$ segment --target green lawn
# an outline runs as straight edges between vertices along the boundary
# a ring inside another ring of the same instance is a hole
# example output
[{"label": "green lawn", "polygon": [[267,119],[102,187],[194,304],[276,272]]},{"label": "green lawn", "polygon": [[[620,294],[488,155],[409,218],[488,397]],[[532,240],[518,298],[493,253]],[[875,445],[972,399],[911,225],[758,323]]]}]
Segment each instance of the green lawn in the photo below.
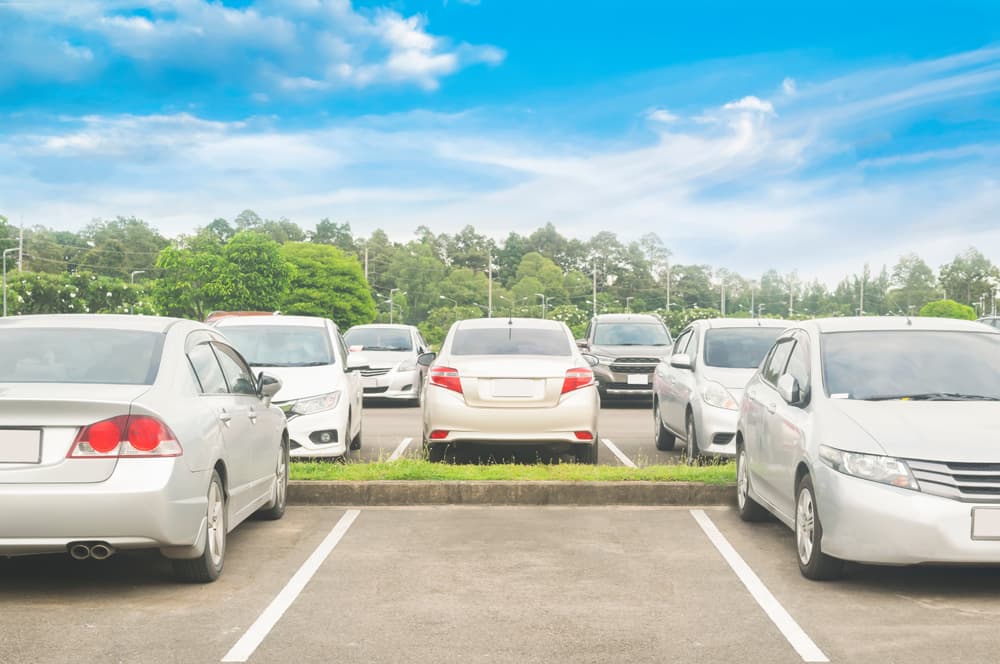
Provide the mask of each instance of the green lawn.
[{"label": "green lawn", "polygon": [[320,462],[292,462],[290,477],[294,480],[337,480],[360,481],[383,480],[500,480],[556,481],[622,481],[697,482],[720,484],[735,482],[735,464],[731,463],[693,467],[682,465],[654,465],[636,469],[615,466],[576,464],[492,464],[482,465],[435,463],[421,460],[402,459],[393,462],[354,463]]}]

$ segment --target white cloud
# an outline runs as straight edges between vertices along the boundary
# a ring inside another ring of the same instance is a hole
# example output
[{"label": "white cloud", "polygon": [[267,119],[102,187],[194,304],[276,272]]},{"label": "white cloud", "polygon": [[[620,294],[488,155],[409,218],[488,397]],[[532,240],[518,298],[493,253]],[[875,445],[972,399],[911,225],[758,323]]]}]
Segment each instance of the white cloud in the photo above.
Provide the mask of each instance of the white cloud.
[{"label": "white cloud", "polygon": [[782,81],[782,89],[785,94],[790,96],[795,94],[797,91],[797,85],[794,79],[787,77]]},{"label": "white cloud", "polygon": [[772,103],[768,101],[759,99],[758,97],[750,95],[736,101],[727,103],[722,107],[727,110],[734,110],[749,111],[767,114],[774,114],[774,108]]},{"label": "white cloud", "polygon": [[655,122],[667,124],[675,122],[679,119],[679,117],[665,109],[659,108],[648,110],[646,114],[647,119]]}]

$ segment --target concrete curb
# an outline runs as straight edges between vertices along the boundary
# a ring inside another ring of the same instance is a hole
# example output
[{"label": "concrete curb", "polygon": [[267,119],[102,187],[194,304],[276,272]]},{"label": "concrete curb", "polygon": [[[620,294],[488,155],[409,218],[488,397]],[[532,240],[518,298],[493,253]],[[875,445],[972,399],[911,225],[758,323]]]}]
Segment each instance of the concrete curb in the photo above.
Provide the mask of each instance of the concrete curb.
[{"label": "concrete curb", "polygon": [[612,482],[509,481],[290,481],[288,498],[290,505],[324,506],[504,505],[570,505],[585,506],[626,505],[647,506],[728,505],[735,504],[736,492],[734,484],[718,485],[682,482],[654,482],[636,481]]}]

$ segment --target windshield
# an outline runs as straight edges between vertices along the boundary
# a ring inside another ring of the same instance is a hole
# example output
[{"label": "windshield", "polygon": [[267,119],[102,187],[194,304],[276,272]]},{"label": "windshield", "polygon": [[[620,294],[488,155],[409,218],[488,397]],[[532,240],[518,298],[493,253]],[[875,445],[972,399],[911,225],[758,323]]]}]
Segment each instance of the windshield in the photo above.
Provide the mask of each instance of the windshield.
[{"label": "windshield", "polygon": [[363,350],[378,351],[412,351],[413,347],[409,331],[401,329],[371,327],[373,328],[356,328],[349,330],[344,336],[346,344],[352,347],[361,346]]},{"label": "windshield", "polygon": [[335,358],[325,327],[315,327],[279,325],[271,326],[256,325],[252,326],[226,326],[219,329],[232,341],[234,346],[247,360],[253,366],[280,367],[297,367],[331,365],[335,363]]},{"label": "windshield", "polygon": [[621,322],[623,323],[603,323],[598,325],[595,332],[594,345],[620,346],[665,346],[671,344],[670,337],[664,325],[654,323]]},{"label": "windshield", "polygon": [[715,329],[706,331],[704,350],[704,361],[707,366],[740,369],[756,369],[764,356],[770,349],[782,330],[776,327],[754,327],[752,328]]},{"label": "windshield", "polygon": [[570,356],[573,348],[566,334],[557,329],[519,328],[480,328],[478,329],[460,329],[456,331],[451,350],[452,355],[525,355]]},{"label": "windshield", "polygon": [[871,399],[918,398],[942,400],[968,398],[1000,399],[1000,335],[990,333],[928,331],[835,332],[823,335],[822,356],[826,385],[831,398]]},{"label": "windshield", "polygon": [[155,380],[159,367],[164,335],[156,332],[101,329],[65,329],[15,328],[0,331],[0,382],[19,383],[65,383],[151,385]]}]

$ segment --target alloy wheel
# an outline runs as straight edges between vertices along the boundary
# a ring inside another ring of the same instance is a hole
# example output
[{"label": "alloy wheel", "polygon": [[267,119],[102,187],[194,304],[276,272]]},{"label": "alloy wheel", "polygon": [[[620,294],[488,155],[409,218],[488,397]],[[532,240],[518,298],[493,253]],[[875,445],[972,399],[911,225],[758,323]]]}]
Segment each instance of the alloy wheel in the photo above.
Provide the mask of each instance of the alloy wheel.
[{"label": "alloy wheel", "polygon": [[737,459],[737,495],[738,505],[741,510],[745,508],[748,496],[748,490],[749,484],[748,475],[748,471],[746,467],[746,455],[745,451],[740,449]]},{"label": "alloy wheel", "polygon": [[217,482],[212,482],[209,492],[208,501],[208,513],[207,542],[213,564],[219,567],[225,552],[226,525],[224,515],[225,504],[221,488]]},{"label": "alloy wheel", "polygon": [[815,512],[812,494],[807,488],[803,488],[799,494],[796,513],[796,535],[798,555],[802,564],[808,565],[813,555],[814,544]]}]

